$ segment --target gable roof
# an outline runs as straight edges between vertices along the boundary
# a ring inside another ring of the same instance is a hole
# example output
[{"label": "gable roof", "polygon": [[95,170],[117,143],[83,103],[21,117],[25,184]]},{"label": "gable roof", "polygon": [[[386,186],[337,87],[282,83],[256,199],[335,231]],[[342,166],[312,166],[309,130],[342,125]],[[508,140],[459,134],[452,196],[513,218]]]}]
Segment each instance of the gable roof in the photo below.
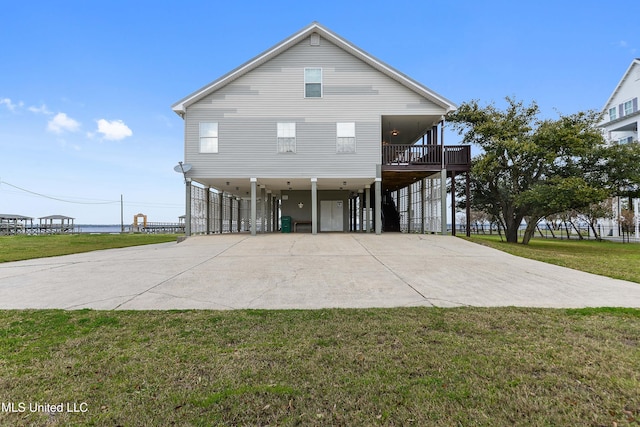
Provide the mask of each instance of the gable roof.
[{"label": "gable roof", "polygon": [[640,66],[640,58],[635,58],[631,63],[620,81],[617,85],[613,92],[603,107],[602,112],[606,112],[607,108],[610,104],[621,88],[623,84],[629,76],[632,70],[636,65]]},{"label": "gable roof", "polygon": [[228,73],[201,88],[172,105],[172,110],[181,116],[185,114],[186,108],[204,97],[218,90],[285,51],[315,33],[326,39],[391,78],[415,92],[445,109],[445,114],[456,109],[456,105],[449,100],[369,54],[316,22],[310,25]]}]

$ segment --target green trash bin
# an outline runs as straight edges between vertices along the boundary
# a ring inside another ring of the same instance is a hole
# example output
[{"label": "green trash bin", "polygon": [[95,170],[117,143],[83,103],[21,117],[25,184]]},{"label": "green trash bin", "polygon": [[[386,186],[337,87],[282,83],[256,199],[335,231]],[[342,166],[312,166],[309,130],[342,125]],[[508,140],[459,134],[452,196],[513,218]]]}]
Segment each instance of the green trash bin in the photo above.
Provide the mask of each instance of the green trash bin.
[{"label": "green trash bin", "polygon": [[290,233],[291,231],[291,226],[292,220],[291,216],[282,216],[281,219],[281,232],[284,233]]}]

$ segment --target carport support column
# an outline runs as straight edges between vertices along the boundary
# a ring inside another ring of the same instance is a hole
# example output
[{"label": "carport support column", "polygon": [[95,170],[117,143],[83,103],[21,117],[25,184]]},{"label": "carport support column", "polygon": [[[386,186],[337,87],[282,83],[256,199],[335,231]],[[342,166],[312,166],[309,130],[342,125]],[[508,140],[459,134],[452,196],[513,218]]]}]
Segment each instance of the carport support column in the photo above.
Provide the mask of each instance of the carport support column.
[{"label": "carport support column", "polygon": [[375,181],[375,234],[380,235],[382,231],[382,217],[381,213],[382,209],[381,184],[382,178],[376,178]]},{"label": "carport support column", "polygon": [[254,236],[256,235],[257,206],[257,178],[250,178],[251,186],[251,200],[250,204],[251,204],[250,208],[251,212],[250,225],[251,235]]},{"label": "carport support column", "polygon": [[364,230],[364,191],[359,189],[358,194],[359,200],[358,204],[359,226],[359,230],[357,231],[363,232]]},{"label": "carport support column", "polygon": [[278,231],[278,212],[279,214],[278,204],[279,200],[277,195],[273,195],[272,202],[272,230],[274,231]]},{"label": "carport support column", "polygon": [[233,233],[233,203],[234,199],[232,195],[230,193],[229,196],[229,233]]},{"label": "carport support column", "polygon": [[260,232],[263,233],[266,231],[265,219],[266,217],[266,187],[263,185],[260,186],[261,208],[261,223]]},{"label": "carport support column", "polygon": [[243,201],[239,196],[237,199],[237,231],[238,233],[242,231],[241,229],[242,211],[242,205]]},{"label": "carport support column", "polygon": [[371,198],[371,192],[370,185],[366,185],[365,188],[366,192],[366,196],[365,221],[365,232],[370,232],[370,220]]},{"label": "carport support column", "polygon": [[187,237],[191,235],[191,219],[192,221],[191,214],[191,179],[186,177],[185,186],[185,236]]},{"label": "carport support column", "polygon": [[211,231],[210,223],[211,219],[211,207],[210,203],[211,193],[211,188],[209,187],[205,187],[205,193],[206,215],[206,234],[209,235]]},{"label": "carport support column", "polygon": [[219,206],[218,210],[219,214],[218,225],[219,234],[223,234],[224,223],[223,225],[224,215],[224,204],[223,200],[225,196],[225,194],[223,190],[222,192],[218,193],[218,206]]},{"label": "carport support column", "polygon": [[447,173],[446,169],[442,169],[441,172],[441,234],[446,236],[447,232],[447,187],[446,183],[447,179]]},{"label": "carport support column", "polygon": [[267,232],[271,232],[272,230],[272,205],[273,207],[272,200],[272,190],[267,190],[267,213],[266,220]]},{"label": "carport support column", "polygon": [[317,211],[318,213],[317,207],[318,203],[317,202],[317,178],[311,178],[311,193],[312,227],[312,235],[316,235],[318,231],[318,218]]}]

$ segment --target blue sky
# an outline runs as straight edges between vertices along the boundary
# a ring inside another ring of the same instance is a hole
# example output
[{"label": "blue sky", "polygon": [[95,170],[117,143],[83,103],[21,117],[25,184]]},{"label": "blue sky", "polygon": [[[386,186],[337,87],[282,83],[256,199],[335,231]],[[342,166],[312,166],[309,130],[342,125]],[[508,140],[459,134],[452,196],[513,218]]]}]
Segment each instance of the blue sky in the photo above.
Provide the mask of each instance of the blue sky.
[{"label": "blue sky", "polygon": [[[317,20],[352,43],[458,104],[473,99],[501,104],[506,95],[528,102],[536,100],[545,116],[602,108],[634,57],[640,57],[640,34],[637,30],[640,1],[622,0],[610,7],[599,1],[402,1],[250,1],[32,1],[14,2],[0,0],[0,212],[38,217],[57,213],[75,217],[77,223],[115,224],[120,222],[120,194],[124,198],[125,224],[139,211],[148,215],[150,221],[175,222],[185,209],[183,179],[172,169],[183,157],[183,121],[170,110],[170,105]],[[458,143],[459,137],[447,133],[446,144]]]}]

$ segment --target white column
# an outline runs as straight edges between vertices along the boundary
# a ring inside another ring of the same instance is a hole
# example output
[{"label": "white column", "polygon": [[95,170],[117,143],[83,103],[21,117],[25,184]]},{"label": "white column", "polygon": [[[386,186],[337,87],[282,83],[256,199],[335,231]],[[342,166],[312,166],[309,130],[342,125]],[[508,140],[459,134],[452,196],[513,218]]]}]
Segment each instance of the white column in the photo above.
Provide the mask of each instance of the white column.
[{"label": "white column", "polygon": [[260,185],[260,196],[261,200],[260,209],[260,217],[261,219],[260,232],[263,233],[266,231],[265,225],[266,213],[266,188],[264,185]]},{"label": "white column", "polygon": [[312,235],[316,235],[318,231],[318,227],[317,206],[318,205],[317,200],[317,178],[311,178],[311,199],[312,221]]},{"label": "white column", "polygon": [[371,192],[370,185],[366,185],[365,188],[366,195],[365,224],[365,232],[370,232],[370,219],[371,197]]},{"label": "white column", "polygon": [[272,217],[273,213],[272,204],[272,190],[267,190],[267,209],[266,222],[267,220],[266,227],[266,231],[271,233],[272,229]]},{"label": "white column", "polygon": [[251,235],[254,236],[256,235],[256,231],[257,209],[257,178],[250,178],[251,186],[251,220],[250,218],[251,223],[250,225]]},{"label": "white column", "polygon": [[358,225],[360,233],[364,231],[364,205],[363,201],[364,197],[364,190],[358,190],[358,195],[359,199],[358,208],[359,223]]},{"label": "white column", "polygon": [[221,234],[223,233],[224,223],[224,199],[225,195],[224,191],[221,191],[218,195],[218,209],[219,215],[218,222],[217,227],[218,225],[218,233]]}]

